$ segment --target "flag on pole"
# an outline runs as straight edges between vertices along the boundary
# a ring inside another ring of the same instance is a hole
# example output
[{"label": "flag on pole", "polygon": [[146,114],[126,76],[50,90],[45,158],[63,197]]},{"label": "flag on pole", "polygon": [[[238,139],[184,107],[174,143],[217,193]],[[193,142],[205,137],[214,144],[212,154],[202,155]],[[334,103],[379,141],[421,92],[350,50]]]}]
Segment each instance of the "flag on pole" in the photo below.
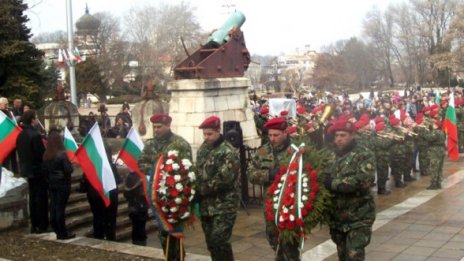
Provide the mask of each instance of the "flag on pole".
[{"label": "flag on pole", "polygon": [[64,130],[64,144],[68,158],[71,162],[78,163],[75,153],[78,147],[76,142],[70,131],[69,131],[67,127],[65,127]]},{"label": "flag on pole", "polygon": [[437,89],[435,92],[435,101],[434,99],[435,104],[440,105],[440,93]]},{"label": "flag on pole", "polygon": [[443,130],[448,136],[447,142],[448,150],[448,157],[453,160],[457,160],[459,158],[458,139],[456,121],[456,114],[454,97],[454,93],[451,93],[449,97],[449,101],[443,125]]},{"label": "flag on pole", "polygon": [[144,145],[141,138],[136,130],[132,127],[129,131],[122,147],[118,155],[118,156],[128,167],[130,169],[137,173],[142,181],[144,193],[148,203],[148,198],[146,177],[141,171],[138,166],[138,160],[144,148]]},{"label": "flag on pole", "polygon": [[77,47],[75,47],[73,51],[73,54],[76,60],[79,62],[82,60],[80,53]]},{"label": "flag on pole", "polygon": [[109,192],[116,188],[116,184],[113,172],[109,161],[106,152],[98,123],[95,123],[77,150],[75,154],[79,163],[80,163],[82,169],[88,180],[92,186],[99,194],[103,200],[107,208],[110,204]]},{"label": "flag on pole", "polygon": [[2,164],[5,159],[11,152],[16,146],[16,140],[22,129],[15,124],[7,115],[0,111],[0,164]]},{"label": "flag on pole", "polygon": [[64,63],[64,59],[62,51],[62,49],[59,49],[58,52],[58,63],[59,65],[63,65]]}]

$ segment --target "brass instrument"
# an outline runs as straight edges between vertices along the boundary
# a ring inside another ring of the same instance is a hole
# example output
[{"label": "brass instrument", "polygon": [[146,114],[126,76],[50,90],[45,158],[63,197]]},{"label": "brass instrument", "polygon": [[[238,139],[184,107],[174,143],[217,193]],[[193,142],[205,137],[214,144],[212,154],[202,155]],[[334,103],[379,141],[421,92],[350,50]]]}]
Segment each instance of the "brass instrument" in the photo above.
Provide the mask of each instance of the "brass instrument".
[{"label": "brass instrument", "polygon": [[417,136],[418,134],[412,131],[405,127],[399,127],[401,131],[407,135],[412,136]]},{"label": "brass instrument", "polygon": [[404,140],[404,136],[399,135],[391,133],[377,133],[376,135],[380,137],[390,139],[402,141]]},{"label": "brass instrument", "polygon": [[324,109],[322,114],[319,120],[320,123],[323,123],[327,121],[329,117],[333,114],[333,109],[331,105],[329,104],[328,104],[324,106]]}]

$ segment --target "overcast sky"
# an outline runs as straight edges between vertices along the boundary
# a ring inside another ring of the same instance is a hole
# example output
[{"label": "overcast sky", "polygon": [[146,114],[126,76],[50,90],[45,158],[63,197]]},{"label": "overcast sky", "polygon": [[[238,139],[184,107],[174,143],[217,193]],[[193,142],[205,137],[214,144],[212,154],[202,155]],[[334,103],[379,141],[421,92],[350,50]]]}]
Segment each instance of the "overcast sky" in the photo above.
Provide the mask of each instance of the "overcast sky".
[{"label": "overcast sky", "polygon": [[[196,15],[201,26],[206,31],[210,31],[221,26],[228,17],[228,10],[235,9],[242,11],[246,17],[246,21],[242,28],[248,49],[252,54],[267,55],[277,55],[281,53],[290,53],[296,48],[309,44],[314,50],[319,51],[322,46],[327,45],[341,39],[346,39],[353,36],[362,36],[362,24],[367,12],[375,7],[383,11],[390,3],[397,4],[407,0],[281,0],[183,0],[196,8]],[[26,13],[30,19],[29,25],[35,35],[41,32],[52,32],[58,30],[66,31],[66,15],[65,0],[23,0],[31,6],[36,5]],[[72,0],[74,22],[84,14],[86,2],[91,13],[107,11],[116,16],[123,18],[131,6],[164,3],[177,3],[181,0],[162,1],[158,0]]]}]

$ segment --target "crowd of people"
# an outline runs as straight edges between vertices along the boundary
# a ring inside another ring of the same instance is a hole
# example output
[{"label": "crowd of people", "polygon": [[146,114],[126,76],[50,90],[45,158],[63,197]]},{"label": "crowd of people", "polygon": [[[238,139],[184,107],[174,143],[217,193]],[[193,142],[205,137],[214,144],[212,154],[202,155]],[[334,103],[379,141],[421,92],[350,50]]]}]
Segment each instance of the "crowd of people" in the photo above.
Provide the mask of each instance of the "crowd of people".
[{"label": "crowd of people", "polygon": [[[393,186],[400,189],[415,181],[418,176],[431,176],[431,183],[427,189],[441,189],[442,171],[446,148],[446,134],[441,130],[450,99],[454,102],[459,140],[458,149],[463,152],[463,122],[464,104],[463,93],[458,90],[440,93],[417,90],[403,95],[397,93],[372,95],[368,99],[361,96],[353,101],[347,96],[328,95],[322,99],[314,97],[306,97],[297,100],[296,117],[291,118],[285,109],[274,115],[269,115],[268,101],[262,100],[257,103],[255,121],[263,142],[252,158],[247,174],[249,182],[267,188],[274,182],[281,168],[289,163],[291,155],[287,152],[292,144],[305,143],[310,150],[330,151],[331,158],[324,163],[322,187],[331,193],[334,209],[330,217],[330,234],[337,247],[340,260],[364,260],[364,247],[369,244],[375,215],[375,202],[371,192],[374,186],[378,195],[387,195],[391,193],[386,183],[391,177]],[[64,212],[71,190],[71,175],[74,169],[66,155],[60,130],[49,130],[47,142],[39,131],[37,116],[34,110],[20,111],[20,106],[9,110],[4,98],[0,98],[0,109],[22,126],[23,130],[17,140],[17,153],[19,161],[19,173],[29,181],[31,233],[41,233],[49,231],[49,224],[60,240],[72,238],[76,235],[66,229]],[[199,125],[205,140],[198,150],[195,162],[195,188],[197,192],[190,203],[199,205],[198,214],[212,260],[234,260],[231,242],[231,237],[240,201],[240,159],[238,150],[228,142],[221,132],[221,119],[211,115]],[[159,113],[151,116],[154,137],[145,141],[145,146],[138,160],[138,167],[143,174],[150,176],[154,167],[168,152],[176,151],[179,158],[192,161],[192,148],[185,139],[171,131],[172,118],[167,114]],[[123,182],[123,191],[129,205],[129,216],[132,221],[132,240],[134,244],[146,245],[147,237],[145,227],[150,206],[145,194],[141,178],[132,170],[124,181],[119,176],[117,169],[112,165],[117,185]],[[86,179],[85,174],[78,191],[86,193],[93,215],[93,237],[101,239],[116,240],[115,232],[118,203],[118,188],[110,192],[110,206],[106,207],[102,199]],[[267,238],[272,249],[276,250],[276,260],[301,260],[300,241],[287,242],[279,239],[279,230],[274,223],[265,218]],[[122,110],[116,117],[116,125],[112,127],[104,105],[99,108],[100,116],[93,121],[99,123],[103,137],[113,137],[107,133],[117,128],[117,137],[125,137],[132,124],[128,104],[124,104]],[[167,260],[183,260],[185,253],[182,239],[160,229],[159,238]],[[93,124],[88,123],[87,127],[80,126],[80,134],[85,136]],[[5,161],[3,165],[13,169],[12,160]],[[110,147],[104,144],[108,158],[112,155]],[[181,231],[184,227],[184,223],[179,223],[173,227]]]}]

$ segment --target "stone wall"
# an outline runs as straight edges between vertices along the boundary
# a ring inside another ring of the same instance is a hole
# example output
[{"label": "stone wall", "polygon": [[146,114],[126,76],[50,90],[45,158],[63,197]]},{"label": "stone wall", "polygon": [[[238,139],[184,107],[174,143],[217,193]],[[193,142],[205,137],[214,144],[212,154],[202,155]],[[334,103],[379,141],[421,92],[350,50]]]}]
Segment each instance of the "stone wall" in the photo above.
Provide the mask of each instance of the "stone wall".
[{"label": "stone wall", "polygon": [[196,151],[203,141],[202,131],[198,127],[205,118],[213,115],[221,118],[222,122],[227,121],[239,121],[243,132],[244,143],[251,147],[258,147],[260,144],[260,140],[256,130],[252,112],[248,95],[249,79],[241,77],[238,78],[198,79],[186,79],[173,81],[168,84],[168,88],[171,92],[171,98],[169,106],[169,114],[173,119],[171,126],[173,132],[178,134],[185,138],[192,146],[195,158]]}]

